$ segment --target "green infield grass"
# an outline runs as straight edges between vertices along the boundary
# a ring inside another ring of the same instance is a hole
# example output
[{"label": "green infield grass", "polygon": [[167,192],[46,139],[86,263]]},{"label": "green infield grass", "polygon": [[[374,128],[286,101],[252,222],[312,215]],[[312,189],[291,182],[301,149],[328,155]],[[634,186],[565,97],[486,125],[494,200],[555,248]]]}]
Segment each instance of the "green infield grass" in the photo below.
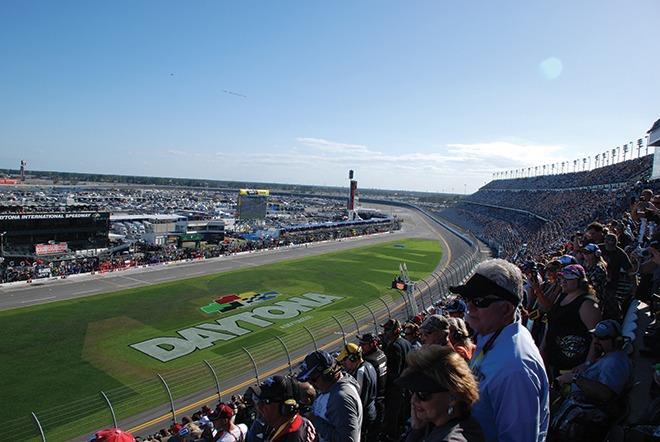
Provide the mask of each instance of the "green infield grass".
[{"label": "green infield grass", "polygon": [[[241,347],[256,348],[275,335],[284,339],[292,351],[310,342],[301,336],[303,324],[310,326],[394,291],[388,288],[401,263],[406,263],[412,279],[418,279],[430,274],[442,258],[439,243],[431,240],[409,239],[404,240],[212,275],[192,278],[76,299],[0,312],[2,363],[0,367],[0,419],[5,422],[17,421],[29,425],[30,412],[53,417],[45,425],[47,432],[64,425],[66,430],[51,440],[64,439],[91,430],[80,423],[80,413],[66,413],[66,406],[105,391],[114,391],[140,399],[120,410],[121,415],[134,414],[166,401],[164,394],[152,399],[141,396],[141,388],[152,382],[156,372],[171,378],[183,373],[192,365],[203,365],[202,360],[216,360],[224,372],[230,373],[232,360]],[[177,337],[177,331],[271,304],[310,292],[341,297],[332,303],[301,314],[300,322],[291,319],[273,320],[273,326],[262,327],[246,324],[240,326],[252,331],[227,341],[218,341],[208,347],[164,363],[135,349],[129,345],[160,337]],[[277,291],[276,298],[218,313],[213,301],[225,295],[236,294],[248,299],[251,295]],[[276,344],[264,344],[258,356],[267,359],[281,358],[282,354]],[[177,397],[200,390],[199,385],[192,383],[178,387]],[[90,406],[87,415],[99,414],[98,408]]]}]

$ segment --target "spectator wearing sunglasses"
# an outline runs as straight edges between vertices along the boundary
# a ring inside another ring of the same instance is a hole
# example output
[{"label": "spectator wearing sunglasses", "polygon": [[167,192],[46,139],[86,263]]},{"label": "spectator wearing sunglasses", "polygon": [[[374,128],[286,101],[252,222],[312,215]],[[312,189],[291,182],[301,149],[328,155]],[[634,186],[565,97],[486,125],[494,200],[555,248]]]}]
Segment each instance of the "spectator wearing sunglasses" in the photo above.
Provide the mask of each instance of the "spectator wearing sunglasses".
[{"label": "spectator wearing sunglasses", "polygon": [[470,415],[471,408],[479,396],[477,383],[467,364],[458,354],[447,347],[431,345],[408,355],[406,369],[396,383],[411,392],[411,422],[412,430],[406,438],[406,442],[422,441],[427,442],[445,441],[458,442],[476,442],[483,441],[483,433],[479,425]]},{"label": "spectator wearing sunglasses", "polygon": [[467,321],[476,333],[476,348],[470,362],[470,368],[479,382],[479,399],[472,408],[472,415],[479,423],[485,434],[485,441],[513,441],[528,442],[545,440],[549,421],[549,392],[548,381],[542,358],[528,330],[519,322],[517,313],[522,301],[522,274],[519,268],[506,260],[494,259],[482,262],[477,268],[476,272],[464,285],[451,287],[451,291],[463,297],[468,304]]}]

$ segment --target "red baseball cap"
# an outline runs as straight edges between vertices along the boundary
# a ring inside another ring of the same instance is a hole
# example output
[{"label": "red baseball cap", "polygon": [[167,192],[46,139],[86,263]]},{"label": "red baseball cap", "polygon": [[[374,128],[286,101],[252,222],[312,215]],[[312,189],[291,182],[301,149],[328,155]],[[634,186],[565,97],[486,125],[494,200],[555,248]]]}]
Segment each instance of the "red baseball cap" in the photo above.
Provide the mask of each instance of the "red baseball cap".
[{"label": "red baseball cap", "polygon": [[132,434],[117,428],[110,429],[106,429],[99,431],[95,433],[95,438],[90,441],[97,442],[135,442],[135,439]]}]

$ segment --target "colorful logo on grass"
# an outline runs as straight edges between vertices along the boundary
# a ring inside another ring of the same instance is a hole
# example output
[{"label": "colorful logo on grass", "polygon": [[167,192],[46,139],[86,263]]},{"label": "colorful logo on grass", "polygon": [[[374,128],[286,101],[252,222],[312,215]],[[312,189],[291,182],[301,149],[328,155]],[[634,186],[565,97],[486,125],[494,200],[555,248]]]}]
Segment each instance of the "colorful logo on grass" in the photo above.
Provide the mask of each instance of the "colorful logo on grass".
[{"label": "colorful logo on grass", "polygon": [[238,294],[232,294],[224,295],[218,298],[213,302],[200,308],[206,314],[222,313],[233,310],[237,308],[247,306],[276,298],[280,293],[273,291],[269,291],[263,293],[249,292]]}]

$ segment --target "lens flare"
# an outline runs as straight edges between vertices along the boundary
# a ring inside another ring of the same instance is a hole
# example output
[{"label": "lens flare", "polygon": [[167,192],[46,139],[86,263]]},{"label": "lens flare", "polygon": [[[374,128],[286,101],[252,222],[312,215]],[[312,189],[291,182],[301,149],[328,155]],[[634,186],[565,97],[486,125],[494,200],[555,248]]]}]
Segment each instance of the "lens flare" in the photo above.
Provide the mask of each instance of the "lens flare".
[{"label": "lens flare", "polygon": [[554,80],[560,76],[563,70],[563,63],[558,58],[554,57],[550,57],[542,61],[539,65],[539,69],[543,77],[550,80]]}]

